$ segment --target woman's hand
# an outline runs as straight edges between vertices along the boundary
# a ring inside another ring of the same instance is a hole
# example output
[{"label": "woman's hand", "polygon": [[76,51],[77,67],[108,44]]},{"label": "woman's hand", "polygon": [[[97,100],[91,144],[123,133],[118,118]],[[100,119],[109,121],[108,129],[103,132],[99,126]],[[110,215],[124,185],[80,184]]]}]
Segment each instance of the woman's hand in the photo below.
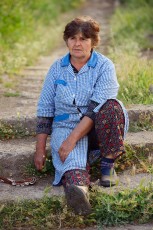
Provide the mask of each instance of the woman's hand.
[{"label": "woman's hand", "polygon": [[37,170],[41,171],[42,170],[46,160],[46,144],[47,136],[49,135],[45,134],[37,134],[36,150],[35,154],[34,155],[34,162],[37,169]]},{"label": "woman's hand", "polygon": [[46,151],[38,150],[37,150],[34,155],[34,162],[37,169],[37,170],[41,171],[42,170],[46,160]]},{"label": "woman's hand", "polygon": [[89,118],[85,116],[80,122],[74,129],[64,142],[61,145],[58,152],[59,152],[59,155],[62,162],[64,162],[69,154],[75,147],[77,142],[82,138],[90,131],[93,126],[94,123],[93,123],[92,119]]},{"label": "woman's hand", "polygon": [[75,148],[76,144],[76,142],[69,137],[61,144],[61,145],[58,152],[59,152],[59,155],[62,162],[64,162],[71,151]]}]

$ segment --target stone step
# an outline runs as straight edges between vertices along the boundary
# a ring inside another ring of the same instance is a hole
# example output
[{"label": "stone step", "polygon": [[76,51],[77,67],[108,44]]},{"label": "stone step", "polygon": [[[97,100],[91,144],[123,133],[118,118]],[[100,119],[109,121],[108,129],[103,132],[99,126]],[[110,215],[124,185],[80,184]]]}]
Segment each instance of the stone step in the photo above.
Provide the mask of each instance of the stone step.
[{"label": "stone step", "polygon": [[22,200],[33,199],[39,199],[43,198],[45,194],[46,194],[45,189],[47,190],[47,195],[52,196],[62,196],[64,195],[64,191],[62,186],[60,187],[56,187],[51,185],[53,180],[52,178],[48,176],[49,177],[38,179],[35,185],[27,186],[22,187],[9,185],[4,183],[0,182],[0,195],[1,193],[0,199],[0,203],[15,201],[18,202]]},{"label": "stone step", "polygon": [[[0,122],[3,123],[10,125],[15,128],[19,128],[19,127],[24,131],[29,133],[30,134],[35,132],[36,122],[36,109],[38,98],[36,94],[34,93],[30,94],[27,92],[22,92],[23,95],[21,97],[18,101],[18,102],[13,98],[5,98],[5,102],[7,103],[7,107],[5,107],[5,103],[1,103],[2,105],[0,113]],[[153,105],[134,105],[132,106],[127,108],[128,114],[129,114],[130,124],[137,123],[135,122],[145,123],[145,118],[147,123],[149,121],[153,126]]]},{"label": "stone step", "polygon": [[[31,164],[33,164],[34,152],[35,152],[36,138],[34,137],[26,137],[28,138],[20,139],[15,139],[4,141],[0,141],[0,175],[6,177],[12,177],[15,179],[17,179],[23,175],[25,175],[28,166],[30,167]],[[51,151],[49,143],[49,137],[48,139],[46,148],[49,155]]]},{"label": "stone step", "polygon": [[[22,187],[9,185],[4,183],[0,182],[0,194],[1,194],[0,198],[0,202],[1,204],[6,202],[15,201],[19,202],[20,201],[29,199],[33,200],[34,199],[40,199],[47,195],[48,196],[64,196],[64,191],[63,186],[58,187],[52,186],[53,178],[49,176],[41,178],[37,178],[37,180],[36,184],[30,186],[26,186]],[[124,171],[124,173],[119,175],[118,176],[119,180],[118,184],[114,187],[110,188],[105,188],[101,187],[100,189],[104,192],[108,193],[117,192],[126,189],[133,189],[139,186],[140,184],[145,186],[149,184],[151,182],[153,182],[153,179],[151,174],[143,173],[137,174],[133,176],[132,177],[129,171]]]},{"label": "stone step", "polygon": [[[10,140],[0,141],[0,175],[3,176],[9,177],[10,176],[17,177],[25,173],[26,169],[29,164],[33,163],[33,158],[35,150],[36,138],[34,137],[26,137],[28,138],[20,139],[14,139]],[[125,142],[129,145],[130,145],[139,155],[140,151],[143,151],[146,157],[149,154],[153,154],[153,132],[139,132],[137,133],[128,133]],[[49,139],[48,137],[47,148],[48,153],[49,155],[51,151],[50,148]],[[147,149],[146,153],[145,149]]]},{"label": "stone step", "polygon": [[33,162],[33,157],[35,150],[35,138],[29,137],[31,138],[18,139],[14,139],[6,141],[0,141],[0,175],[3,176],[9,177],[11,176],[15,177],[20,175],[25,171],[25,167],[29,164]]},{"label": "stone step", "polygon": [[152,121],[153,123],[153,104],[149,105],[132,105],[127,107],[128,114],[129,116],[130,122],[135,122],[139,121],[139,120],[144,118],[144,119],[148,117],[146,116],[150,117],[150,121]]},{"label": "stone step", "polygon": [[[25,173],[27,165],[33,163],[33,157],[35,150],[35,144],[36,140],[34,137],[32,138],[17,139],[5,141],[0,141],[0,175],[3,176],[14,179],[20,179],[25,178]],[[31,186],[18,187],[9,185],[4,183],[0,182],[0,203],[4,202],[17,201],[28,199],[38,199],[43,198],[44,195],[54,196],[63,196],[64,192],[63,187],[52,187],[53,177],[51,176],[45,176],[47,177],[41,176],[43,178],[37,177],[37,181],[35,185]],[[127,188],[131,189],[138,186],[141,182],[145,185],[153,180],[153,178],[151,174],[144,173],[138,174],[132,176],[131,171],[123,171],[125,172],[119,175],[119,182],[117,186],[113,187],[113,191],[119,191],[122,189]],[[135,145],[141,145],[142,148],[148,145],[153,147],[153,132],[142,132],[135,134],[128,134],[126,140],[128,144]],[[101,188],[106,192],[110,192],[110,188]],[[49,139],[47,145],[48,152],[50,152]],[[112,193],[112,187],[111,190]]]},{"label": "stone step", "polygon": [[125,140],[127,144],[128,144],[134,147],[134,148],[137,147],[144,148],[142,149],[146,148],[150,149],[150,152],[151,150],[153,154],[153,132],[151,131],[140,131],[142,132],[130,133],[130,131],[127,135]]}]

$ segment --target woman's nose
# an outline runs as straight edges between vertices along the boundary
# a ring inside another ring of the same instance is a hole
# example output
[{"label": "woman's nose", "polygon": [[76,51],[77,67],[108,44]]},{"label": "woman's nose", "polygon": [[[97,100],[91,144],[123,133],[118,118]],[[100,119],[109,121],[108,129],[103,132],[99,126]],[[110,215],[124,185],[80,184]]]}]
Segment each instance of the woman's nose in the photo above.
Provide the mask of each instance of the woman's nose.
[{"label": "woman's nose", "polygon": [[76,39],[75,45],[78,45],[76,46],[80,45],[80,40],[78,39]]}]

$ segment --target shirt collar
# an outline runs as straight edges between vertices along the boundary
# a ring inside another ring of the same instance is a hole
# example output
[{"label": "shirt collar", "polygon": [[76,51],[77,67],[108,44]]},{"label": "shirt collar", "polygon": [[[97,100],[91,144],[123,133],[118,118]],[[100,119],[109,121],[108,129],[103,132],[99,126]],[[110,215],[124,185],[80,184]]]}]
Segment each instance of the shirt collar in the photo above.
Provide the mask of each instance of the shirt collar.
[{"label": "shirt collar", "polygon": [[[89,67],[93,67],[94,68],[96,66],[98,59],[97,53],[94,51],[93,51],[90,58],[87,63],[87,64]],[[62,67],[67,66],[69,65],[70,61],[70,53],[68,53],[68,54],[64,56],[61,60],[61,65]]]}]

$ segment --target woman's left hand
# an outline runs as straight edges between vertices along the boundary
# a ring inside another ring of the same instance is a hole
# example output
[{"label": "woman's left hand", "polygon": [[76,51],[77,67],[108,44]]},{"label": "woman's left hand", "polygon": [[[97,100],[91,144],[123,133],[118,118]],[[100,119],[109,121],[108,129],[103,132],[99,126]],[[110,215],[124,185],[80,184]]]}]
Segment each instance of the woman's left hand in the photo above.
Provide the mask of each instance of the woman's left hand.
[{"label": "woman's left hand", "polygon": [[60,157],[61,161],[64,162],[69,154],[74,148],[76,144],[76,142],[72,140],[72,139],[68,137],[61,145],[58,152]]}]

